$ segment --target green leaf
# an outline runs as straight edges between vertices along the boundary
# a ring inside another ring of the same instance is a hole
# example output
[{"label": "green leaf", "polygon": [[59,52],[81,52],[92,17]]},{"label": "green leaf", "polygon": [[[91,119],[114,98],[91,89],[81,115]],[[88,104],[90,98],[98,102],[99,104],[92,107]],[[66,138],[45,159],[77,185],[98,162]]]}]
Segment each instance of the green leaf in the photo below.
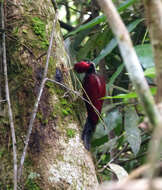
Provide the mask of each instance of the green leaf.
[{"label": "green leaf", "polygon": [[[104,99],[124,99],[137,98],[138,97],[136,92],[131,92],[127,94],[121,94],[114,96],[108,96],[101,98]],[[154,94],[155,96],[157,89],[156,87],[152,87],[151,89],[150,87],[150,90],[153,96]]]},{"label": "green leaf", "polygon": [[124,99],[137,98],[137,93],[135,92],[131,92],[127,94],[121,94],[114,96],[107,96],[101,99],[122,99],[123,98]]},{"label": "green leaf", "polygon": [[[102,16],[99,16],[95,18],[89,22],[85,24],[82,25],[75,30],[69,33],[68,33],[67,37],[75,34],[79,32],[93,27],[94,26],[103,22],[106,21],[106,16],[104,15],[100,15]],[[125,9],[134,4],[137,0],[127,0],[127,1],[123,3],[120,5],[119,4],[118,11],[121,12],[125,10]]]},{"label": "green leaf", "polygon": [[151,68],[147,68],[144,72],[144,75],[151,78],[155,78],[156,74],[155,71],[155,67],[149,67]]},{"label": "green leaf", "polygon": [[129,143],[132,150],[135,155],[139,152],[140,147],[141,143],[141,139],[140,130],[138,128],[138,124],[139,118],[134,108],[129,106],[130,107],[126,107],[125,114],[124,122],[124,126],[126,133],[126,138]]},{"label": "green leaf", "polygon": [[96,25],[100,23],[105,21],[106,20],[106,16],[104,15],[100,15],[102,16],[98,16],[89,22],[85,24],[82,25],[75,30],[69,33],[68,33],[67,37],[75,34],[81,31],[91,28]]},{"label": "green leaf", "polygon": [[104,121],[107,127],[107,131],[108,133],[113,129],[115,128],[122,123],[122,116],[118,108],[116,109],[115,109],[108,113],[106,118],[104,118]]},{"label": "green leaf", "polygon": [[100,138],[95,139],[94,136],[94,134],[91,142],[92,145],[92,148],[103,145],[104,143],[108,142],[108,139],[107,134],[104,136],[103,136]]},{"label": "green leaf", "polygon": [[107,156],[105,155],[107,154],[102,154],[101,156],[101,160],[104,161],[105,161]]},{"label": "green leaf", "polygon": [[119,165],[112,163],[110,164],[109,165],[109,166],[111,169],[116,175],[119,181],[121,181],[127,177],[128,177],[128,173],[127,172],[124,168]]},{"label": "green leaf", "polygon": [[112,139],[98,147],[98,152],[101,152],[103,154],[107,152],[109,152],[116,147],[117,143],[117,141],[118,137],[116,137]]},{"label": "green leaf", "polygon": [[66,109],[62,109],[62,113],[66,116],[70,114],[69,113]]},{"label": "green leaf", "polygon": [[116,79],[123,70],[124,68],[124,64],[121,64],[117,69],[115,73],[111,76],[111,77],[109,82],[106,86],[107,91],[111,85],[114,84],[114,83]]},{"label": "green leaf", "polygon": [[138,57],[141,64],[145,69],[147,68],[154,67],[153,55],[152,50],[151,44],[145,44],[141,45],[135,46],[135,49]]},{"label": "green leaf", "polygon": [[[111,53],[113,49],[117,46],[117,41],[114,37],[107,45],[100,53],[93,61],[96,65],[97,64],[106,56]],[[136,27],[143,19],[138,19],[136,20],[127,26],[127,28],[129,32],[133,31]]]},{"label": "green leaf", "polygon": [[126,0],[126,1],[120,4],[118,8],[118,12],[122,12],[123,11],[134,4],[136,1],[139,1],[137,0]]},{"label": "green leaf", "polygon": [[27,34],[29,32],[25,29],[24,29],[21,31],[25,34]]},{"label": "green leaf", "polygon": [[111,130],[115,128],[122,123],[122,116],[118,108],[116,109],[115,109],[108,113],[106,117],[104,119],[103,117],[104,123],[106,128],[104,130],[103,123],[101,122],[97,125],[96,130],[94,136],[95,139],[99,138],[108,134]]}]

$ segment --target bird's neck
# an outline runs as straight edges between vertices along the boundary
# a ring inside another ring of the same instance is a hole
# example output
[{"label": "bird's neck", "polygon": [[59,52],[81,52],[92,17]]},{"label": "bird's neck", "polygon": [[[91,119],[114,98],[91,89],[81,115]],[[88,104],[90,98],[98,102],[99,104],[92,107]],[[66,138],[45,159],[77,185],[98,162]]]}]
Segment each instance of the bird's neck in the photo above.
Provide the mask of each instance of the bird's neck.
[{"label": "bird's neck", "polygon": [[95,74],[97,72],[95,71],[93,72],[86,72],[86,76],[87,75]]},{"label": "bird's neck", "polygon": [[93,67],[89,68],[89,70],[85,73],[88,74],[92,74],[96,73],[96,71],[94,67]]},{"label": "bird's neck", "polygon": [[85,73],[90,74],[96,73],[95,67],[93,63],[91,63],[89,68],[87,72]]}]

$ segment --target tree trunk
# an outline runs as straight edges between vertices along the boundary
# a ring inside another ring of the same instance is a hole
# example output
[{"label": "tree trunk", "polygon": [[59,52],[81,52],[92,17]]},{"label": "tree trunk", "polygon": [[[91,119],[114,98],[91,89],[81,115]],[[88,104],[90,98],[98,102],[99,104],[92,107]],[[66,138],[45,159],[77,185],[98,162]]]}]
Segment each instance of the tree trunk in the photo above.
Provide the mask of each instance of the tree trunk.
[{"label": "tree trunk", "polygon": [[161,62],[162,58],[162,20],[162,1],[160,0],[156,1],[152,0],[143,0],[144,3],[146,15],[146,20],[149,30],[150,37],[152,45],[154,57],[156,72],[156,78],[157,90],[156,99],[156,103],[161,103],[162,101],[162,87],[161,83],[162,79],[162,66]]},{"label": "tree trunk", "polygon": [[[54,189],[94,189],[98,184],[91,156],[84,148],[80,138],[80,130],[77,115],[83,110],[80,102],[76,96],[66,89],[49,81],[47,81],[40,102],[36,118],[34,124],[31,139],[30,137],[29,149],[25,163],[20,185],[22,189],[32,189],[34,187],[47,190]],[[15,0],[5,2],[7,38],[7,56],[9,84],[16,131],[18,155],[18,162],[20,159],[24,144],[23,145],[33,107],[40,85],[46,60],[46,54],[49,43],[49,38],[55,13],[54,9],[50,0],[45,0],[25,1]],[[59,23],[57,22],[55,30],[52,53],[50,59],[48,71],[48,78],[54,79],[57,67],[62,72],[63,76],[62,83],[72,89],[72,84],[68,70],[70,67],[69,59],[65,51],[60,29]],[[3,152],[7,151],[12,152],[10,139],[8,119],[6,115],[6,106],[4,103],[3,110],[0,114],[0,121],[2,124],[0,135],[0,143],[4,143]],[[0,155],[3,159],[2,163],[4,164],[0,171],[0,185],[6,188],[5,184],[9,184],[12,174],[11,161],[11,153],[1,154],[2,150],[0,148]],[[5,134],[7,138],[3,138]],[[9,181],[6,183],[6,178]]]}]

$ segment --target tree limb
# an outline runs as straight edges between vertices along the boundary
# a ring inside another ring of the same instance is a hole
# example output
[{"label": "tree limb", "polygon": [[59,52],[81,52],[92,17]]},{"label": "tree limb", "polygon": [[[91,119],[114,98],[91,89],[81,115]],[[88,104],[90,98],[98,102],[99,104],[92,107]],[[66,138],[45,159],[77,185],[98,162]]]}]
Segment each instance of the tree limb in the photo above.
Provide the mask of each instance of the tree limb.
[{"label": "tree limb", "polygon": [[162,1],[160,0],[146,0],[142,1],[144,2],[146,18],[147,26],[148,24],[149,32],[153,49],[154,59],[155,60],[156,76],[157,90],[156,99],[157,103],[158,103],[162,102],[162,87],[161,83],[162,79],[162,66],[161,62],[162,58],[162,20]]},{"label": "tree limb", "polygon": [[[147,22],[149,30],[150,37],[153,49],[154,59],[156,71],[156,79],[157,87],[156,102],[160,104],[158,106],[160,113],[162,113],[161,109],[162,105],[161,106],[162,98],[162,87],[161,83],[162,79],[162,66],[161,62],[162,58],[162,12],[162,1],[160,0],[144,0],[145,14],[146,14]],[[162,132],[161,125],[154,130],[154,131],[151,143],[149,148],[149,160],[152,166],[149,172],[148,171],[149,177],[153,178],[159,168],[156,168],[156,163],[159,161],[161,150],[162,136]]]},{"label": "tree limb", "polygon": [[[3,64],[4,70],[5,86],[6,99],[8,106],[8,113],[10,125],[12,138],[13,153],[14,175],[14,190],[17,190],[17,158],[16,141],[15,130],[14,126],[13,115],[11,106],[10,95],[8,81],[7,67],[6,52],[6,40],[5,33],[3,33],[2,36],[2,41],[3,57]],[[2,30],[6,29],[5,28],[4,19],[4,13],[3,2],[1,2],[1,12],[2,26]],[[3,102],[3,100],[0,101]]]}]

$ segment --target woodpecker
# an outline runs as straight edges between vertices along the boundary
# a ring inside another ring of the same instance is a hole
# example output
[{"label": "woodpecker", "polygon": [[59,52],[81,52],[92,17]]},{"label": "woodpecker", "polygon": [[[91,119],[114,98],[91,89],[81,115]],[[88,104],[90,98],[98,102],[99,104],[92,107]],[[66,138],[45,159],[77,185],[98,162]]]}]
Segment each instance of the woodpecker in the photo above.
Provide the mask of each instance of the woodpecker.
[{"label": "woodpecker", "polygon": [[90,150],[90,143],[92,135],[95,130],[97,123],[99,119],[99,115],[101,112],[103,101],[101,98],[105,96],[106,92],[106,84],[104,78],[100,75],[96,73],[95,66],[94,64],[95,63],[82,61],[77,63],[74,66],[74,70],[78,73],[85,73],[85,76],[83,80],[83,89],[84,87],[83,97],[88,101],[85,101],[86,106],[87,110],[87,117],[82,134],[82,138],[84,145],[87,150]]}]

